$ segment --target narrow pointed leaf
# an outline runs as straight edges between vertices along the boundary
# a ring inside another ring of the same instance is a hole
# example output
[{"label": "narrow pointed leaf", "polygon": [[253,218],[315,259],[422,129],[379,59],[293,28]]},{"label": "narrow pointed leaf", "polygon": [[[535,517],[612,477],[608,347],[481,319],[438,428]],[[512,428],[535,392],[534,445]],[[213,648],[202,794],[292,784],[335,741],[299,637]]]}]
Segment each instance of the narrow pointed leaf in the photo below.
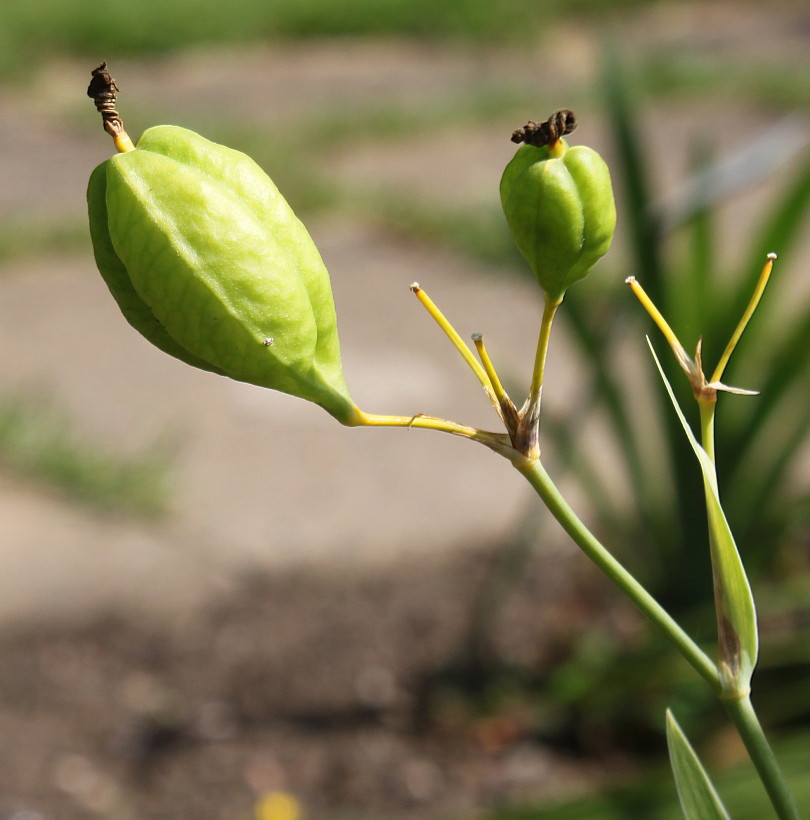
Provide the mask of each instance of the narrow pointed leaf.
[{"label": "narrow pointed leaf", "polygon": [[685,432],[700,464],[704,480],[717,614],[720,658],[719,669],[724,692],[728,694],[743,694],[748,692],[750,680],[757,659],[758,647],[756,615],[752,592],[735,542],[720,502],[715,468],[711,459],[695,437],[679,405],[649,339],[648,343],[662,379]]},{"label": "narrow pointed leaf", "polygon": [[682,809],[686,820],[730,820],[728,813],[694,750],[670,710],[666,712],[666,729],[670,760]]}]

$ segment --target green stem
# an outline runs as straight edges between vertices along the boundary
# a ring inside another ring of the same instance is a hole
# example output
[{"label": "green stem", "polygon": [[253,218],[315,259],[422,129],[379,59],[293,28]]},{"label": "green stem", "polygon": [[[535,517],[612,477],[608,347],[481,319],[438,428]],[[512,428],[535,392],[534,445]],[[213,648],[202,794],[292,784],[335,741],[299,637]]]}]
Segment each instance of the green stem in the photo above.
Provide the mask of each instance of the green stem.
[{"label": "green stem", "polygon": [[596,538],[576,515],[564,499],[539,460],[522,458],[515,456],[511,462],[525,477],[563,528],[588,557],[613,581],[653,624],[657,626],[697,672],[719,693],[721,686],[718,670],[712,661],[653,597]]},{"label": "green stem", "polygon": [[[723,699],[724,704],[743,742],[765,788],[780,820],[799,820],[800,816],[794,800],[786,784],[775,756],[764,733],[748,695],[740,698]],[[716,402],[712,400],[699,400],[702,445],[714,463],[715,457],[714,424]]]},{"label": "green stem", "polygon": [[743,741],[750,757],[770,798],[773,807],[780,820],[800,820],[800,815],[794,799],[788,789],[777,761],[760,724],[749,697],[723,702]]},{"label": "green stem", "polygon": [[715,447],[714,424],[716,400],[698,399],[701,425],[701,444],[704,449],[713,463],[715,462]]},{"label": "green stem", "polygon": [[554,317],[562,299],[551,299],[546,295],[544,310],[538,340],[529,397],[530,404],[540,394],[543,384],[545,367],[552,324]]}]

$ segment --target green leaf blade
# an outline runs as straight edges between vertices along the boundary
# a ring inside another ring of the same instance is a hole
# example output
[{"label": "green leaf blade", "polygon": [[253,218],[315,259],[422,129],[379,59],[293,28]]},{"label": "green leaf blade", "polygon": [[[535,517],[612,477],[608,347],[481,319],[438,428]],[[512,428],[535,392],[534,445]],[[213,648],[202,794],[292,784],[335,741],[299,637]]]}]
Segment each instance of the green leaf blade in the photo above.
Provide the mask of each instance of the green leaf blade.
[{"label": "green leaf blade", "polygon": [[719,670],[725,697],[736,697],[747,695],[750,688],[750,681],[758,656],[758,639],[756,614],[752,591],[732,533],[721,504],[714,463],[694,435],[677,400],[652,345],[648,339],[651,352],[674,408],[700,465],[703,476],[709,529],[709,537],[714,580],[720,654]]},{"label": "green leaf blade", "polygon": [[690,743],[681,729],[671,711],[667,709],[666,718],[666,731],[670,760],[682,809],[686,820],[731,820],[718,794]]}]

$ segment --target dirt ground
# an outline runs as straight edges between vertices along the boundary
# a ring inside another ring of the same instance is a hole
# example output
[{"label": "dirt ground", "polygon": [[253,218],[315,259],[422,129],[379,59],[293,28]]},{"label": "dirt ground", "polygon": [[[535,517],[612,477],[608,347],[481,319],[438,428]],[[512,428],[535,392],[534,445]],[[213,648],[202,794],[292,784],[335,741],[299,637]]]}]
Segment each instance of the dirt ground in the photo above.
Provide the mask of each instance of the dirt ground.
[{"label": "dirt ground", "polygon": [[[400,818],[475,817],[488,808],[540,797],[546,800],[595,786],[607,771],[621,769],[619,761],[586,762],[547,747],[538,739],[544,728],[528,703],[508,698],[483,711],[436,681],[464,648],[474,604],[494,561],[492,550],[477,549],[444,561],[404,562],[386,572],[338,577],[291,571],[245,577],[232,593],[213,599],[193,615],[171,623],[127,619],[113,613],[66,626],[57,623],[6,631],[0,640],[0,817],[87,820],[94,818],[250,818],[261,795],[281,791],[294,794],[308,818]],[[575,580],[560,560],[552,572],[538,565],[524,578],[492,638],[501,658],[542,670],[592,618],[606,616],[599,594],[586,594],[594,579]]]},{"label": "dirt ground", "polygon": [[[281,790],[301,800],[305,820],[392,820],[476,817],[489,807],[579,792],[626,765],[622,760],[584,761],[543,745],[543,721],[523,703],[508,700],[482,714],[428,684],[461,652],[475,599],[498,553],[525,514],[530,498],[518,475],[481,447],[416,431],[345,431],[314,406],[189,369],[154,351],[125,325],[94,269],[89,249],[6,261],[0,269],[0,383],[5,394],[29,393],[57,403],[86,440],[133,452],[167,435],[177,444],[169,516],[157,522],[97,513],[10,471],[0,472],[0,820],[250,820],[261,795]],[[347,379],[358,404],[372,412],[429,413],[489,428],[496,423],[476,384],[407,292],[418,279],[465,332],[485,331],[499,359],[522,368],[533,350],[540,302],[534,286],[434,247],[405,240],[343,213],[310,226],[333,276]],[[526,89],[550,55],[543,46],[525,64],[507,53],[473,53],[400,44],[328,42],[304,51],[287,46],[241,54],[192,53],[169,62],[183,92],[173,119],[200,117],[215,101],[234,120],[301,117],[312,107],[380,100],[411,105],[464,92],[487,78]],[[82,219],[87,174],[110,150],[104,139],[87,139],[85,86],[98,58],[44,67],[35,94],[0,88],[0,220]],[[631,636],[639,622],[614,600],[550,526],[538,538],[538,553],[494,631],[499,657],[537,671],[549,667],[594,618],[613,619]],[[513,147],[504,138],[516,124],[507,121],[474,128],[461,151],[450,140],[414,139],[323,156],[313,169],[370,188],[386,186],[440,201],[490,202]],[[736,55],[751,49],[785,65],[806,57],[807,17],[800,4],[779,16],[750,3],[658,4],[626,21],[624,48],[682,47]],[[771,123],[771,110],[731,97],[719,103],[664,103],[644,116],[662,194],[671,193],[684,172],[689,137],[710,117],[719,144],[730,150]],[[561,32],[560,94],[593,76],[599,33],[584,25]],[[122,60],[114,70],[137,120],[140,102],[158,96],[158,68]],[[562,338],[549,363],[549,402],[562,405],[576,398],[576,372]],[[761,186],[721,215],[732,231],[756,213],[767,193]],[[604,125],[595,114],[582,138],[610,156]],[[237,94],[246,65],[257,83]],[[790,127],[807,133],[806,113]]]}]

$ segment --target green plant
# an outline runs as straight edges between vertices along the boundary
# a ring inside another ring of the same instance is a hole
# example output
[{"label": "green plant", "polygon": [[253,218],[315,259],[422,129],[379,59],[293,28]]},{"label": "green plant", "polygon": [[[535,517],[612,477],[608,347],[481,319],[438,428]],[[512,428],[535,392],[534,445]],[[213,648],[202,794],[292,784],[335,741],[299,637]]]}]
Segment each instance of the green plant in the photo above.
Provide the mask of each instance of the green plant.
[{"label": "green plant", "polygon": [[[693,434],[662,365],[655,358],[666,393],[702,471],[702,494],[706,513],[718,638],[717,661],[712,660],[661,603],[577,517],[550,476],[541,457],[541,401],[552,322],[569,286],[583,277],[610,245],[615,219],[611,182],[603,163],[592,151],[569,149],[562,137],[573,129],[571,112],[558,112],[541,126],[531,123],[520,131],[521,139],[532,133],[532,151],[522,147],[505,172],[502,187],[504,209],[515,237],[546,295],[527,401],[518,409],[506,392],[479,334],[473,338],[480,362],[418,283],[411,289],[471,368],[503,423],[506,433],[488,432],[430,416],[385,416],[366,413],[353,404],[342,381],[328,281],[321,265],[312,270],[314,247],[270,182],[248,159],[177,128],[152,129],[133,147],[115,110],[115,84],[101,65],[89,89],[121,154],[93,173],[88,196],[92,232],[101,271],[131,324],[159,347],[196,366],[285,391],[320,404],[346,426],[422,427],[469,438],[503,456],[523,475],[574,542],[639,609],[709,685],[725,707],[741,737],[779,818],[800,816],[750,701],[750,682],[759,653],[758,627],[751,589],[720,498],[714,430],[717,391],[748,393],[721,383],[725,368],[764,291],[776,256],[771,254],[709,380],[703,373],[701,343],[692,359],[649,295],[632,276],[627,281],[667,339],[700,407],[700,440]],[[688,818],[725,816],[719,798],[682,732],[670,718],[670,751],[683,809]],[[654,270],[657,263],[648,222],[638,221],[639,247]],[[278,361],[260,348],[276,346],[282,354]],[[319,361],[319,345],[324,339],[325,357]]]},{"label": "green plant", "polygon": [[[630,265],[679,335],[694,344],[702,332],[704,360],[716,361],[722,352],[717,346],[730,337],[754,287],[767,251],[778,248],[781,256],[794,256],[803,237],[810,205],[810,160],[793,157],[795,172],[733,256],[721,247],[716,210],[728,193],[774,174],[774,144],[781,144],[778,129],[744,147],[738,157],[715,156],[703,135],[694,150],[693,174],[682,187],[686,195],[664,209],[655,201],[647,152],[634,124],[636,102],[627,68],[609,53],[604,64],[603,83],[618,161],[613,171],[629,205],[623,222],[629,237]],[[604,291],[594,300],[575,290],[567,304],[566,318],[587,367],[582,393],[590,397],[589,411],[603,414],[616,441],[614,469],[629,481],[628,510],[615,514],[609,476],[595,470],[571,439],[572,426],[549,416],[564,463],[587,487],[604,535],[613,543],[635,545],[623,554],[658,600],[682,623],[701,630],[706,622],[711,587],[704,541],[705,502],[678,418],[667,411],[670,400],[660,383],[639,399],[637,378],[614,365],[624,335],[638,320],[619,297]],[[755,334],[741,339],[733,359],[733,381],[761,389],[756,399],[723,402],[719,410],[722,433],[715,443],[719,485],[724,488],[724,508],[750,576],[759,580],[761,614],[768,625],[789,607],[799,616],[808,606],[798,549],[807,512],[807,489],[795,480],[810,430],[804,399],[810,386],[810,358],[806,355],[810,308],[801,298],[786,306],[785,293],[792,281],[779,273],[752,321]],[[601,709],[614,712],[616,733],[629,710],[641,726],[656,727],[657,700],[630,697],[625,682],[610,678],[613,664],[633,669],[638,690],[648,690],[666,649],[654,636],[636,649],[616,646],[601,670],[588,670],[589,683],[567,707],[578,736],[588,735],[588,703],[598,691]],[[783,625],[765,648],[759,668],[760,708],[769,721],[787,726],[808,721],[807,699],[784,700],[783,686],[806,675],[810,659],[792,627]],[[691,730],[711,733],[711,703],[690,689],[691,712],[704,716]],[[676,360],[667,358],[661,363],[682,404],[690,402],[690,387],[680,376]],[[561,674],[573,675],[580,661],[574,652]],[[792,640],[795,649],[788,657],[775,646]]]},{"label": "green plant", "polygon": [[[711,579],[705,541],[705,500],[690,451],[683,447],[683,431],[661,382],[640,380],[638,367],[627,367],[626,337],[643,331],[643,318],[619,293],[606,286],[571,289],[562,318],[579,355],[577,405],[558,412],[550,404],[544,412],[545,452],[557,475],[564,471],[584,488],[601,535],[674,617],[700,635],[710,622]],[[629,205],[619,222],[630,254],[628,268],[636,272],[680,336],[694,344],[702,331],[704,360],[715,361],[723,351],[716,346],[730,337],[750,297],[767,251],[775,247],[786,257],[800,258],[810,204],[810,161],[795,152],[801,145],[788,121],[747,142],[732,155],[715,156],[703,134],[694,148],[693,168],[677,200],[656,201],[646,147],[638,133],[638,80],[608,52],[602,80],[617,161],[613,166],[614,179]],[[806,354],[810,309],[805,299],[785,300],[785,293],[795,281],[781,269],[752,320],[756,333],[741,338],[732,361],[734,381],[762,389],[755,399],[724,402],[719,408],[721,431],[716,443],[719,484],[725,488],[724,507],[750,577],[758,582],[761,620],[770,635],[759,665],[758,704],[767,722],[794,730],[808,721],[808,701],[802,696],[786,698],[786,687],[807,676],[810,656],[796,626],[807,610],[806,566],[800,549],[807,520],[807,489],[797,480],[810,433],[805,397],[810,386],[810,357]],[[545,739],[587,752],[596,737],[645,757],[663,741],[660,713],[662,667],[667,667],[668,646],[653,631],[637,642],[605,641],[598,661],[575,645],[542,686],[561,718]],[[764,216],[731,252],[722,245],[716,211],[728,195],[767,180],[778,192]],[[701,744],[720,728],[712,700],[686,680],[679,683],[668,681]],[[488,631],[500,612],[485,589],[469,642],[474,649],[465,662],[471,667],[491,643]],[[596,416],[612,457],[607,471],[594,450],[578,445],[579,423]],[[514,585],[532,550],[520,542],[505,549],[500,563],[507,569],[491,582],[502,589],[507,573]],[[691,391],[673,358],[661,362],[688,416]],[[490,651],[489,681],[484,669],[482,686],[497,686],[499,671]],[[795,171],[779,188],[773,178],[788,162]],[[617,505],[616,485],[623,489]]]},{"label": "green plant", "polygon": [[571,111],[558,111],[553,122],[540,124],[532,122],[513,134],[512,141],[524,143],[505,169],[500,186],[502,206],[516,244],[534,272],[540,286],[551,299],[561,301],[567,289],[576,281],[585,276],[611,245],[616,224],[616,213],[608,167],[596,152],[585,146],[569,147],[561,135],[574,131],[575,119]]},{"label": "green plant", "polygon": [[122,455],[84,440],[71,426],[64,412],[50,401],[21,394],[9,394],[0,398],[0,463],[18,475],[44,482],[61,493],[93,508],[110,513],[157,517],[165,513],[170,505],[170,496],[168,476],[171,459],[171,448],[158,441],[133,454]]},{"label": "green plant", "polygon": [[[464,0],[438,5],[427,0],[345,0],[338,5],[328,0],[242,0],[237,14],[228,6],[213,0],[141,0],[137,3],[110,0],[101,14],[93,0],[75,0],[69,4],[53,0],[41,0],[35,4],[0,4],[0,73],[15,74],[43,54],[62,56],[104,52],[122,55],[156,55],[195,45],[253,43],[282,38],[340,37],[349,35],[417,37],[423,39],[492,44],[493,40],[508,41],[524,40],[527,30],[543,31],[552,19],[579,14],[595,15],[606,10],[601,0],[542,0],[543,14],[537,14],[537,0],[502,0],[496,6],[488,0]],[[624,0],[611,6],[650,4],[651,0]]]}]

